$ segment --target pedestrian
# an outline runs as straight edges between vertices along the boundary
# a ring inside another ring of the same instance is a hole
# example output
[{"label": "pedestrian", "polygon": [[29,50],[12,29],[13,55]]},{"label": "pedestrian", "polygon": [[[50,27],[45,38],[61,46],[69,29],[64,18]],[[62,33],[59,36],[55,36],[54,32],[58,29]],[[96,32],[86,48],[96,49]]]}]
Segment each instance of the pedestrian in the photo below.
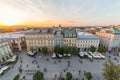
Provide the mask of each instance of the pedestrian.
[{"label": "pedestrian", "polygon": [[67,62],[70,64],[70,61]]},{"label": "pedestrian", "polygon": [[47,72],[46,66],[44,69],[44,72]]},{"label": "pedestrian", "polygon": [[20,67],[22,67],[22,64],[20,64]]},{"label": "pedestrian", "polygon": [[27,66],[28,67],[29,67],[28,63]]},{"label": "pedestrian", "polygon": [[57,74],[55,74],[55,79],[57,76]]},{"label": "pedestrian", "polygon": [[56,64],[56,61],[53,62]]},{"label": "pedestrian", "polygon": [[65,72],[65,68],[63,71]]},{"label": "pedestrian", "polygon": [[32,65],[34,62],[35,61],[32,61]]},{"label": "pedestrian", "polygon": [[81,72],[81,71],[80,69],[79,72],[79,76]]},{"label": "pedestrian", "polygon": [[11,67],[14,68],[13,64]]},{"label": "pedestrian", "polygon": [[49,58],[47,58],[47,61],[49,61]]},{"label": "pedestrian", "polygon": [[39,68],[39,64],[37,67]]},{"label": "pedestrian", "polygon": [[25,76],[23,76],[23,79],[25,79]]},{"label": "pedestrian", "polygon": [[19,61],[22,63],[22,60]]},{"label": "pedestrian", "polygon": [[78,80],[78,78],[75,79]]},{"label": "pedestrian", "polygon": [[84,71],[84,75],[86,73],[85,69]]},{"label": "pedestrian", "polygon": [[80,62],[82,65],[82,60]]},{"label": "pedestrian", "polygon": [[62,60],[58,60],[59,64],[61,61]]},{"label": "pedestrian", "polygon": [[38,64],[37,60],[36,62],[36,66]]},{"label": "pedestrian", "polygon": [[68,70],[67,66],[66,69],[67,70]]},{"label": "pedestrian", "polygon": [[68,67],[70,67],[70,64],[68,64]]}]

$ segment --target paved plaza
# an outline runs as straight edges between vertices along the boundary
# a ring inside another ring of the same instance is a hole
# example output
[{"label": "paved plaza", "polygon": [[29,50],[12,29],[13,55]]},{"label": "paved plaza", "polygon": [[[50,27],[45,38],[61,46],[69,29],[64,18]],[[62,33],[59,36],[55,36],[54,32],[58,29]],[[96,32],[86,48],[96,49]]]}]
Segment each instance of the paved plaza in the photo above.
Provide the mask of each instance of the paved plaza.
[{"label": "paved plaza", "polygon": [[[20,76],[21,80],[23,80],[25,79],[22,79],[24,75],[26,79],[25,80],[32,80],[33,74],[35,72],[38,70],[44,72],[44,75],[45,79],[48,80],[54,80],[55,74],[56,74],[58,78],[62,72],[62,74],[63,78],[65,76],[66,72],[71,72],[73,74],[73,78],[78,78],[78,80],[82,80],[80,79],[84,78],[84,71],[91,72],[93,76],[93,80],[104,80],[102,74],[103,64],[105,60],[93,60],[93,62],[90,62],[88,59],[81,59],[77,56],[72,56],[71,59],[52,59],[51,56],[52,56],[51,54],[42,56],[39,52],[39,55],[41,55],[41,58],[36,58],[28,56],[24,50],[24,52],[20,52],[22,53],[18,56],[21,57],[22,57],[22,64],[19,57],[19,59],[18,62],[13,66],[15,67],[11,67],[11,69],[5,74],[0,78],[0,80],[12,80],[15,76],[15,75],[19,73],[18,68],[21,64],[22,65],[23,72],[19,74],[21,75]],[[68,68],[68,61],[70,61],[70,65]],[[44,71],[44,67],[45,68],[48,70],[45,72]],[[80,75],[79,72],[79,71],[81,71]],[[47,58],[49,59],[47,62]],[[82,64],[80,61],[82,60]],[[9,66],[11,66],[10,64]],[[38,66],[39,64],[39,68]],[[36,62],[33,62],[34,61]],[[62,62],[59,62],[60,61]]]}]

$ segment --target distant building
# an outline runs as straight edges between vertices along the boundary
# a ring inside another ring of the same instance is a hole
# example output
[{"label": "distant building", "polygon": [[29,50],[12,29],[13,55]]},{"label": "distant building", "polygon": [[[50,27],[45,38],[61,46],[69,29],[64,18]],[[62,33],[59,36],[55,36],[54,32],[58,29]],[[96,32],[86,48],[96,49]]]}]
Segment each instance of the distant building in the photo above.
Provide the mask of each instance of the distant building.
[{"label": "distant building", "polygon": [[54,42],[55,46],[57,45],[61,45],[59,46],[62,47],[64,42],[63,33],[59,30],[57,31],[55,31]]},{"label": "distant building", "polygon": [[11,49],[10,48],[10,43],[8,41],[1,39],[0,40],[0,63],[3,62],[12,57],[13,54]]},{"label": "distant building", "polygon": [[102,45],[109,51],[117,51],[118,49],[119,47],[120,49],[120,30],[115,27],[111,27],[110,29],[100,29],[100,30],[96,32],[96,34],[100,39],[100,45]]},{"label": "distant building", "polygon": [[90,47],[93,46],[97,48],[98,48],[99,44],[99,38],[96,36],[92,34],[85,32],[77,32],[77,39],[76,43],[77,41],[76,46],[81,50],[86,50],[84,51],[89,50]]},{"label": "distant building", "polygon": [[0,39],[5,39],[9,40],[11,44],[11,49],[12,47],[13,51],[21,51],[22,49],[26,49],[26,44],[25,35],[24,34],[10,33],[3,33],[5,34],[0,34]]},{"label": "distant building", "polygon": [[120,25],[118,25],[117,28],[120,29]]},{"label": "distant building", "polygon": [[33,49],[41,51],[39,50],[42,50],[42,47],[47,47],[50,52],[53,51],[54,47],[54,34],[52,30],[46,29],[42,29],[44,30],[33,30],[29,32],[28,32],[25,34],[27,46],[27,49],[28,51]]},{"label": "distant building", "polygon": [[60,25],[55,29],[54,30],[54,46],[59,45],[61,46],[59,47],[62,47],[64,43],[64,41],[62,29],[61,25]]},{"label": "distant building", "polygon": [[67,46],[76,46],[77,35],[75,30],[71,30],[67,29],[63,31],[64,37],[64,45]]}]

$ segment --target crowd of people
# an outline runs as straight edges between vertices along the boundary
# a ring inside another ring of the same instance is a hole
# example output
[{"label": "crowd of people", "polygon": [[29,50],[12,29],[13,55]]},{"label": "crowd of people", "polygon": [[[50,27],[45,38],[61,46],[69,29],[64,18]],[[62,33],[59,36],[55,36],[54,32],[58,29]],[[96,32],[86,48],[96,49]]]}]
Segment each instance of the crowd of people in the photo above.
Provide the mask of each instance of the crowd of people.
[{"label": "crowd of people", "polygon": [[[67,61],[67,65],[68,66],[64,67],[63,71],[61,71],[59,75],[57,74],[55,74],[54,79],[55,80],[65,80],[65,78],[64,74],[67,72],[69,72],[68,68],[69,69],[70,66],[71,68],[71,61],[69,60]],[[20,57],[20,66],[18,68],[19,73],[22,74],[23,73],[23,69],[22,65],[23,61],[22,62],[22,57]],[[35,58],[32,62],[32,64],[37,66],[37,67],[39,71],[40,66],[37,60]],[[53,61],[54,64],[59,65],[59,63],[63,62],[62,61],[62,59],[58,59],[57,61],[57,59]],[[46,73],[44,72],[48,72],[48,70],[45,66],[42,71],[42,72]],[[81,65],[83,63],[82,60],[83,59],[78,59],[78,60],[80,63]],[[80,70],[78,70],[78,75],[81,75],[82,71]],[[46,61],[48,62],[51,60],[48,58],[46,58]],[[23,79],[26,79],[25,74],[23,75]],[[77,78],[73,78],[73,80],[80,80]],[[29,64],[26,64],[26,67],[29,68]],[[33,72],[34,75],[35,71],[31,71],[27,73]],[[84,75],[86,71],[84,69],[83,73]],[[83,77],[81,80],[85,80]],[[76,71],[74,69],[71,71]],[[27,71],[27,70],[26,69],[26,71]]]}]

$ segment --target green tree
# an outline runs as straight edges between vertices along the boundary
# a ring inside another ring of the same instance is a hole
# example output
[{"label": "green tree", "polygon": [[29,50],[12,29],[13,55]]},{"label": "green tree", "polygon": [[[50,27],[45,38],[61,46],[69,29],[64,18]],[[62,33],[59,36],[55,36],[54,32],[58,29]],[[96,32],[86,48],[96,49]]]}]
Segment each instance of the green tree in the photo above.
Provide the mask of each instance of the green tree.
[{"label": "green tree", "polygon": [[30,47],[31,52],[32,51],[36,51],[36,48],[38,47]]},{"label": "green tree", "polygon": [[70,51],[70,47],[66,46],[64,46],[63,49],[64,54],[68,54]]},{"label": "green tree", "polygon": [[91,52],[95,52],[96,51],[96,47],[92,46],[91,45],[90,50]]},{"label": "green tree", "polygon": [[44,76],[43,72],[37,71],[33,76],[33,80],[43,80]]},{"label": "green tree", "polygon": [[91,72],[86,72],[85,75],[88,80],[91,80],[92,79],[92,75]]},{"label": "green tree", "polygon": [[68,72],[66,74],[66,80],[71,80],[73,76],[72,77],[72,73]]},{"label": "green tree", "polygon": [[14,78],[13,80],[19,80],[20,76],[18,73]]},{"label": "green tree", "polygon": [[63,47],[61,47],[60,52],[61,55],[63,55]]},{"label": "green tree", "polygon": [[48,52],[48,48],[46,47],[42,47],[42,53],[45,54]]},{"label": "green tree", "polygon": [[120,66],[116,65],[115,63],[110,60],[107,60],[104,64],[103,74],[105,78],[105,80],[120,80]]},{"label": "green tree", "polygon": [[120,48],[118,50],[120,53]]},{"label": "green tree", "polygon": [[106,50],[103,46],[99,46],[101,47],[98,47],[97,51],[101,53],[102,53],[106,52]]},{"label": "green tree", "polygon": [[72,46],[74,47],[71,47],[71,53],[75,55],[77,55],[79,52],[78,48],[76,46]]},{"label": "green tree", "polygon": [[58,45],[57,44],[54,48],[54,52],[57,54],[60,54],[61,52],[61,47]]}]

